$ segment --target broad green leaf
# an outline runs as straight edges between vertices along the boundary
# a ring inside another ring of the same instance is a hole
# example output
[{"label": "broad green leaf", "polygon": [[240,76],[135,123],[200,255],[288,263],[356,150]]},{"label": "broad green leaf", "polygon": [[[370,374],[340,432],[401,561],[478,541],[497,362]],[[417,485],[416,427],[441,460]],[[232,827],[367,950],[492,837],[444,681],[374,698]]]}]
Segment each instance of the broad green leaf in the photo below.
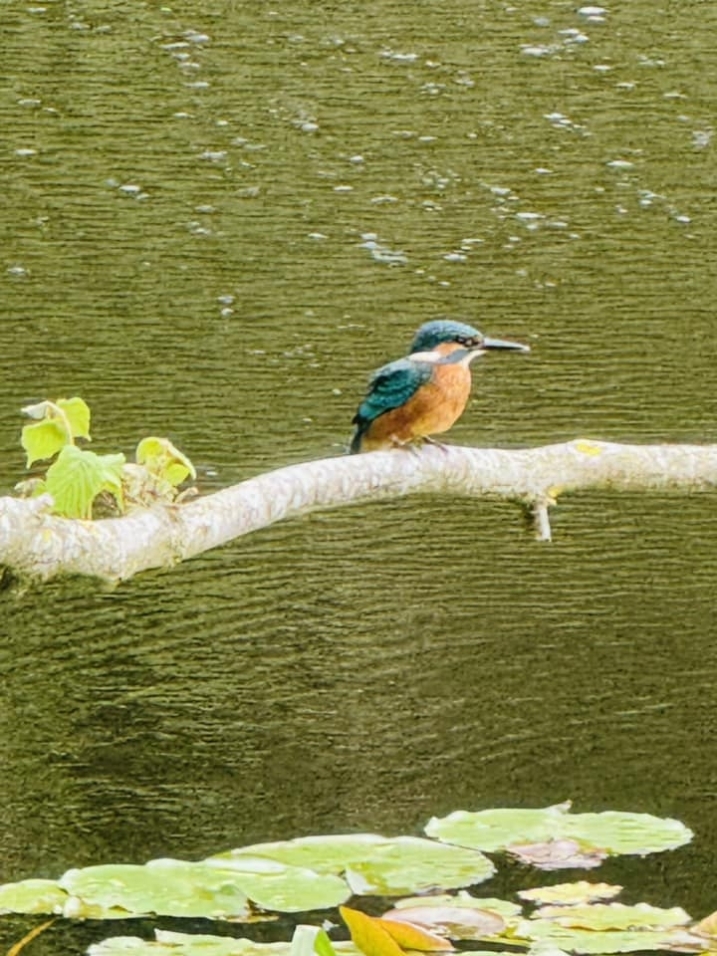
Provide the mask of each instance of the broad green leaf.
[{"label": "broad green leaf", "polygon": [[542,903],[552,903],[558,905],[573,905],[603,899],[610,899],[618,895],[623,890],[622,886],[603,883],[593,883],[586,881],[577,881],[570,883],[565,883],[519,891],[518,896],[527,901]]},{"label": "broad green leaf", "polygon": [[685,925],[690,922],[690,916],[680,907],[666,909],[654,907],[646,903],[641,903],[631,906],[619,903],[598,903],[576,905],[567,907],[558,905],[544,906],[535,912],[535,917],[549,919],[564,927],[595,930],[594,931],[636,929],[667,929]]},{"label": "broad green leaf", "polygon": [[569,803],[541,809],[499,809],[476,812],[457,811],[442,819],[433,818],[426,827],[427,834],[444,842],[473,847],[486,851],[504,850],[519,844],[548,844],[552,841],[573,840],[589,855],[600,852],[611,854],[643,854],[675,848],[689,841],[692,837],[691,831],[677,820],[659,818],[651,815],[611,811],[597,813],[569,814]]},{"label": "broad green leaf", "polygon": [[192,462],[166,438],[149,437],[142,440],[137,447],[136,458],[137,463],[146,467],[152,474],[156,475],[175,487],[182,483],[187,477],[196,478],[196,472]]},{"label": "broad green leaf", "polygon": [[449,889],[479,883],[491,877],[495,871],[493,864],[483,855],[474,851],[411,837],[398,837],[374,848],[368,859],[352,863],[346,870],[346,878],[354,893],[364,895],[371,894],[392,896],[438,889]]},{"label": "broad green leaf", "polygon": [[69,423],[73,437],[78,437],[90,440],[90,410],[86,403],[79,397],[74,397],[70,399],[59,399],[54,403],[61,411]]},{"label": "broad green leaf", "polygon": [[540,951],[544,952],[545,947],[556,947],[567,953],[584,954],[607,954],[668,949],[688,952],[698,950],[704,947],[704,942],[687,932],[682,928],[659,930],[610,930],[599,932],[591,930],[562,927],[553,920],[532,919],[522,921],[516,929],[515,934],[518,938],[530,939],[534,944],[540,944]]},{"label": "broad green leaf", "polygon": [[352,940],[358,949],[366,956],[404,956],[403,951],[389,932],[382,926],[378,920],[356,910],[343,906],[339,908],[341,916],[349,929]]},{"label": "broad green leaf", "polygon": [[474,909],[498,916],[506,922],[522,914],[522,906],[503,899],[474,897],[467,892],[463,890],[455,895],[445,894],[404,898],[395,903],[395,910],[412,909],[420,907],[430,908],[448,906],[454,908],[461,908]]},{"label": "broad green leaf", "polygon": [[36,461],[51,459],[65,446],[73,443],[74,438],[84,438],[90,441],[90,410],[84,401],[78,397],[68,399],[59,399],[55,402],[46,401],[25,407],[21,410],[30,417],[36,420],[35,424],[25,426],[22,430],[21,443],[27,454],[27,466],[29,467]]},{"label": "broad green leaf", "polygon": [[65,907],[65,914],[75,918],[118,918],[151,914],[220,919],[247,919],[250,915],[250,908],[246,895],[236,882],[235,874],[198,863],[162,859],[153,861],[144,866],[125,864],[109,864],[71,870],[64,874],[58,883],[72,898]]},{"label": "broad green leaf", "polygon": [[57,459],[48,469],[46,479],[46,491],[53,496],[55,512],[69,518],[91,519],[93,501],[97,495],[104,491],[110,492],[122,505],[121,474],[125,458],[122,454],[100,456],[67,444],[60,453]]},{"label": "broad green leaf", "polygon": [[513,843],[546,842],[557,835],[564,812],[563,805],[541,809],[496,809],[477,812],[455,811],[444,818],[432,818],[426,826],[425,831],[429,837],[445,842],[472,847],[488,852],[504,850]]},{"label": "broad green leaf", "polygon": [[0,886],[0,913],[48,914],[61,912],[63,904],[67,899],[67,895],[58,885],[56,881],[40,879],[30,879],[25,881],[7,884]]},{"label": "broad green leaf", "polygon": [[34,462],[47,460],[55,456],[61,449],[69,444],[71,440],[64,425],[58,419],[49,419],[24,426],[21,433],[21,444],[26,453],[26,464],[29,469]]},{"label": "broad green leaf", "polygon": [[214,859],[225,862],[230,859],[235,861],[247,855],[260,856],[291,864],[304,866],[321,873],[344,873],[351,889],[356,894],[398,895],[440,888],[452,888],[474,884],[489,878],[494,872],[493,864],[481,854],[468,849],[443,845],[424,839],[409,837],[386,838],[370,834],[358,834],[326,837],[311,837],[277,843],[260,844],[222,854]]},{"label": "broad green leaf", "polygon": [[605,848],[610,854],[633,854],[642,855],[676,848],[689,842],[694,834],[683,824],[675,819],[657,817],[653,815],[612,811],[597,813],[566,814],[563,821],[565,837],[577,840],[583,845]]},{"label": "broad green leaf", "polygon": [[383,845],[387,842],[385,837],[372,834],[350,834],[348,835],[310,836],[286,841],[270,842],[252,845],[218,854],[209,859],[222,861],[231,860],[244,856],[263,857],[291,865],[309,868],[321,873],[339,873],[344,871],[349,864],[370,858],[374,849]]},{"label": "broad green leaf", "polygon": [[452,951],[453,948],[449,940],[430,931],[417,924],[398,918],[390,918],[387,914],[377,920],[378,924],[389,933],[402,949],[408,949],[420,952],[439,952]]},{"label": "broad green leaf", "polygon": [[264,909],[285,912],[296,912],[333,907],[347,900],[350,892],[346,882],[336,875],[328,873],[320,873],[305,867],[292,866],[262,857],[242,856],[228,859],[210,858],[204,862],[206,866],[231,874],[236,883],[253,902]]},{"label": "broad green leaf", "polygon": [[[189,934],[155,929],[155,940],[150,941],[134,937],[113,937],[92,945],[88,948],[88,956],[291,956],[292,942],[259,943],[243,937],[237,938],[204,934]],[[352,942],[340,942],[333,945],[338,956],[359,956],[359,952]]]}]

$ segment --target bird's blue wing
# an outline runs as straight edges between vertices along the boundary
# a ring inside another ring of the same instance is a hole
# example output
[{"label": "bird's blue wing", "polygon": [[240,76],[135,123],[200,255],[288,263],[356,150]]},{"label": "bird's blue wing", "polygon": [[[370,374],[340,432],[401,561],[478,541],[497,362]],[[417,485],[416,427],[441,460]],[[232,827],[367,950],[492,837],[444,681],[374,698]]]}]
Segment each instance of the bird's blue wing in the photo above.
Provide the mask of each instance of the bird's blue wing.
[{"label": "bird's blue wing", "polygon": [[372,376],[369,383],[369,389],[353,420],[354,424],[365,427],[381,415],[406,403],[424,383],[430,380],[432,373],[432,364],[425,362],[418,362],[405,358],[390,363],[378,369]]}]

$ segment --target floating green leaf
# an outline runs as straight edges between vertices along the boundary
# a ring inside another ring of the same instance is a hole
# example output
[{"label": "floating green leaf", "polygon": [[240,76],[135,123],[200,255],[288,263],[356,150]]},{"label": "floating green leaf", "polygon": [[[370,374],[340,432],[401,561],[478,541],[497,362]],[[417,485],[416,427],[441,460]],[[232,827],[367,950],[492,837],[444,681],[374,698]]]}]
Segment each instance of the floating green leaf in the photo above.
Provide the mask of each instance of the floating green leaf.
[{"label": "floating green leaf", "polygon": [[514,843],[544,842],[555,837],[564,813],[562,806],[543,809],[496,809],[477,812],[455,811],[444,818],[432,818],[426,826],[425,831],[430,837],[449,843],[473,847],[488,852],[502,851]]},{"label": "floating green leaf", "polygon": [[350,891],[345,881],[338,876],[330,873],[320,873],[307,867],[293,866],[263,857],[242,855],[222,860],[216,857],[207,859],[204,864],[221,872],[230,873],[235,881],[252,901],[264,909],[285,912],[299,912],[336,906],[348,899]]},{"label": "floating green leaf", "polygon": [[560,905],[573,905],[601,899],[610,899],[622,892],[623,886],[601,883],[593,883],[586,881],[577,881],[570,883],[565,883],[519,891],[518,896],[527,901]]},{"label": "floating green leaf", "polygon": [[346,877],[353,891],[358,894],[400,895],[437,889],[447,889],[479,883],[491,877],[495,871],[492,863],[482,854],[456,847],[450,847],[453,852],[444,852],[449,847],[412,837],[399,837],[375,848],[369,859],[352,863],[346,870]]},{"label": "floating green leaf", "polygon": [[690,922],[690,917],[680,906],[668,909],[654,907],[646,903],[640,903],[630,906],[619,903],[598,903],[577,905],[567,907],[557,905],[545,906],[536,911],[535,917],[550,919],[559,925],[564,927],[595,930],[594,931],[635,929],[667,929],[685,925]]},{"label": "floating green leaf", "polygon": [[136,460],[138,464],[143,465],[154,475],[168,482],[171,486],[176,487],[189,477],[196,478],[196,472],[192,462],[166,438],[149,437],[142,440],[136,448]]},{"label": "floating green leaf", "polygon": [[311,837],[277,843],[258,844],[212,858],[221,861],[236,860],[246,855],[262,856],[282,862],[305,866],[322,873],[343,873],[354,894],[396,895],[470,885],[488,879],[494,872],[494,865],[482,854],[463,848],[446,846],[424,839],[409,837],[384,838],[370,833],[327,837]]},{"label": "floating green leaf", "polygon": [[541,809],[499,809],[476,812],[457,811],[442,819],[432,818],[426,827],[427,834],[444,842],[490,851],[506,850],[517,844],[548,844],[552,841],[574,840],[585,853],[598,852],[613,854],[643,854],[675,848],[690,841],[692,832],[678,820],[658,818],[652,815],[610,811],[599,813],[570,814],[568,803]]},{"label": "floating green leaf", "polygon": [[66,893],[60,889],[56,881],[41,879],[30,879],[25,881],[7,884],[0,886],[0,913],[46,914],[60,912],[67,898]]},{"label": "floating green leaf", "polygon": [[[204,934],[189,934],[159,930],[155,930],[155,940],[150,941],[135,937],[113,937],[92,945],[88,948],[88,956],[292,956],[292,942],[259,943],[243,937],[237,938]],[[332,945],[338,956],[359,956],[359,952],[352,942],[339,942]]]},{"label": "floating green leaf", "polygon": [[71,896],[64,906],[64,914],[75,918],[121,918],[149,914],[220,919],[245,919],[250,917],[251,912],[247,896],[238,884],[234,873],[201,864],[161,858],[144,866],[127,864],[107,864],[67,871],[57,884]]},{"label": "floating green leaf", "polygon": [[341,873],[352,863],[370,858],[374,850],[387,842],[386,838],[372,834],[350,834],[346,835],[312,836],[299,838],[292,840],[256,844],[218,854],[209,859],[222,861],[233,860],[242,856],[263,857],[296,866],[307,867],[321,873]]},{"label": "floating green leaf", "polygon": [[[529,940],[534,944],[540,944],[540,951],[555,947],[567,953],[586,954],[608,954],[666,949],[689,952],[705,948],[704,942],[681,928],[659,930],[651,929],[597,931],[564,927],[551,919],[523,920],[515,929],[515,937]],[[510,942],[512,937],[506,937],[504,942]]]},{"label": "floating green leaf", "polygon": [[92,505],[97,495],[104,491],[112,494],[121,506],[122,500],[121,475],[125,457],[121,454],[100,456],[67,444],[61,451],[57,459],[48,469],[46,479],[46,491],[53,496],[55,512],[65,517],[88,519],[92,517]]},{"label": "floating green leaf", "polygon": [[564,814],[564,836],[577,840],[583,846],[603,847],[611,854],[633,854],[642,855],[676,848],[691,841],[693,834],[684,824],[677,820],[644,814],[610,811],[598,813]]}]

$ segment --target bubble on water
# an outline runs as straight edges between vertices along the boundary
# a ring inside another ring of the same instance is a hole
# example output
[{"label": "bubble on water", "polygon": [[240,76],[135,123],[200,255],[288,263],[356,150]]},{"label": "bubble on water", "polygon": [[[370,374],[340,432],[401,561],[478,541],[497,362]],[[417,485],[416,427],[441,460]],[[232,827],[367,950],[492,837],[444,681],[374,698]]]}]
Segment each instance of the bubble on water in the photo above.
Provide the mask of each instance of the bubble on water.
[{"label": "bubble on water", "polygon": [[384,48],[378,55],[384,59],[387,59],[397,63],[414,63],[418,58],[418,54],[413,52],[405,53]]},{"label": "bubble on water", "polygon": [[709,129],[710,130],[695,130],[692,134],[692,144],[695,148],[702,149],[708,147],[713,136],[713,130]]},{"label": "bubble on water", "polygon": [[541,57],[550,55],[556,52],[557,48],[555,45],[547,44],[524,44],[521,48],[521,53],[526,56]]},{"label": "bubble on water", "polygon": [[577,10],[578,15],[586,19],[591,22],[604,22],[608,12],[606,8],[599,6],[594,6],[586,5]]},{"label": "bubble on water", "polygon": [[222,162],[227,158],[227,154],[226,150],[213,150],[207,149],[202,152],[199,157],[201,159],[216,163]]}]

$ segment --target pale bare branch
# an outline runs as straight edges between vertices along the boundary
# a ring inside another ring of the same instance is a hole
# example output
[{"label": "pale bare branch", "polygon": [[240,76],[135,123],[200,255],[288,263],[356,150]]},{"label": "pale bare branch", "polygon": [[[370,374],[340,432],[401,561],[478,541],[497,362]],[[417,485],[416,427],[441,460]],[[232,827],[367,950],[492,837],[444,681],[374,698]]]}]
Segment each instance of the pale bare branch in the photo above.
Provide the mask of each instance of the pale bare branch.
[{"label": "pale bare branch", "polygon": [[420,449],[380,452],[312,461],[261,474],[237,485],[184,503],[136,511],[126,517],[89,521],[65,519],[49,514],[47,499],[0,498],[0,564],[17,573],[47,580],[57,574],[85,574],[116,583],[146,569],[168,566],[282,520],[316,510],[419,493],[509,500],[533,508],[537,537],[550,540],[548,510],[560,494],[578,490],[653,491],[698,492],[717,486],[717,445],[626,445],[579,439],[571,442],[520,450],[486,449],[427,445]]}]

